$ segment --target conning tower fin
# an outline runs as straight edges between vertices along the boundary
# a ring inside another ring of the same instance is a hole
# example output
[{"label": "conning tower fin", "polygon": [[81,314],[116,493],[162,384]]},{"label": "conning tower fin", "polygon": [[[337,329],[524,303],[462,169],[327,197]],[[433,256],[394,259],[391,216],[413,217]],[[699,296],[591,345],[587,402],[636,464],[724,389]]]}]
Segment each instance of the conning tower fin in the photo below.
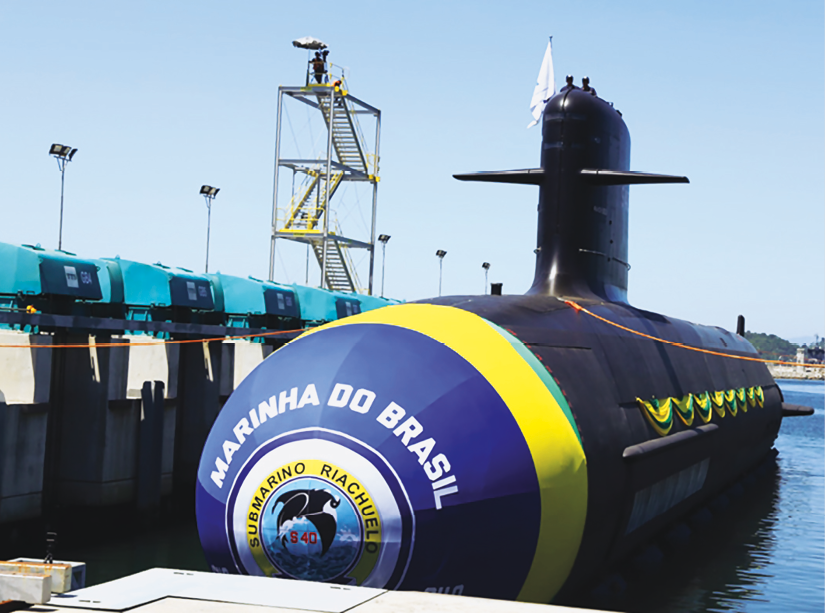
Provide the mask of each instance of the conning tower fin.
[{"label": "conning tower fin", "polygon": [[[679,183],[689,183],[688,178],[683,176],[666,175],[633,171],[623,171],[603,169],[581,169],[579,173],[583,181],[591,185],[621,185],[644,184]],[[474,173],[454,174],[454,178],[464,181],[469,181],[540,185],[544,182],[544,169],[540,168],[530,169],[499,171],[483,171]]]}]

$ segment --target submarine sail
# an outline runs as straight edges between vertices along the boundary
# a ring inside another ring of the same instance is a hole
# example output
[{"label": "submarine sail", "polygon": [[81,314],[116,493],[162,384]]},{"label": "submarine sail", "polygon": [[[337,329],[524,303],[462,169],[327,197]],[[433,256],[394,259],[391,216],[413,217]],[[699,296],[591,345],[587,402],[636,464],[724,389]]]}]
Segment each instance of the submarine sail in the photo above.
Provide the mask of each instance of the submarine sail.
[{"label": "submarine sail", "polygon": [[629,171],[630,136],[621,114],[598,96],[585,77],[582,89],[573,85],[573,78],[568,76],[566,86],[546,104],[543,116],[543,138],[541,154],[541,168],[518,171],[488,172],[454,175],[461,180],[535,184],[540,187],[536,274],[530,293],[558,296],[598,296],[612,301],[626,302],[628,262],[628,185],[647,183],[688,183],[687,177],[663,175]]},{"label": "submarine sail", "polygon": [[[715,327],[697,325],[635,308],[627,303],[628,184],[688,181],[684,178],[630,172],[630,136],[621,115],[585,83],[581,89],[569,81],[544,110],[541,168],[466,175],[457,178],[539,185],[540,195],[535,279],[527,295],[451,296],[382,308],[315,328],[272,354],[241,383],[218,417],[204,447],[197,482],[197,521],[204,552],[212,570],[358,585],[545,602],[576,589],[717,494],[770,455],[782,418],[782,395],[763,363],[735,358],[757,356],[745,338]],[[568,300],[621,327],[610,326],[571,307]],[[656,338],[706,351],[694,351],[660,342]]]}]

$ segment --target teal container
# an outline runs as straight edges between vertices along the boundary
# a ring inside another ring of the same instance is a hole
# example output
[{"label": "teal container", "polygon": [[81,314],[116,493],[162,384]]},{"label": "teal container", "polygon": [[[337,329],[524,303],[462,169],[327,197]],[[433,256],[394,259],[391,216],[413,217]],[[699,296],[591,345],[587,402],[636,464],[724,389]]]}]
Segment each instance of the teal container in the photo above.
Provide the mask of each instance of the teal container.
[{"label": "teal container", "polygon": [[0,293],[3,297],[4,305],[9,298],[16,298],[18,294],[26,296],[38,296],[42,294],[39,267],[40,259],[38,248],[26,246],[17,246],[4,243],[0,243]]},{"label": "teal container", "polygon": [[309,325],[316,325],[385,306],[398,303],[398,301],[367,295],[332,291],[298,285],[291,285],[296,292],[301,308],[301,318]]},{"label": "teal container", "polygon": [[[223,315],[216,311],[212,285],[207,277],[182,268],[173,268],[160,263],[148,264],[117,258],[104,258],[98,261],[107,278],[102,287],[105,298],[109,300],[109,312],[97,314],[137,321],[157,321],[182,323],[221,324]],[[167,333],[157,335],[166,338]]]},{"label": "teal container", "polygon": [[[102,296],[97,264],[92,260],[85,260],[70,252],[45,249],[37,245],[15,245],[0,243],[0,310],[17,311],[33,308],[42,312],[65,315],[91,315],[91,304],[101,300]],[[36,331],[29,326],[10,326],[30,332]]]},{"label": "teal container", "polygon": [[375,309],[394,304],[400,304],[401,301],[381,297],[365,295],[357,295],[358,299],[360,302],[362,312],[370,311]]},{"label": "teal container", "polygon": [[[109,270],[112,281],[116,284],[122,283],[122,302],[129,307],[156,308],[187,307],[192,309],[214,311],[215,307],[211,283],[207,277],[182,268],[171,268],[160,263],[147,264],[116,258],[102,258]],[[113,287],[110,291],[111,300],[119,297],[120,291]]]},{"label": "teal container", "polygon": [[301,318],[308,326],[317,325],[338,319],[336,307],[336,296],[331,292],[323,289],[293,284],[292,288],[297,296],[300,307],[301,314]]},{"label": "teal container", "polygon": [[219,273],[207,275],[212,284],[215,297],[215,309],[224,312],[226,325],[233,327],[269,328],[284,329],[286,325],[293,327],[299,326],[300,314],[299,305],[294,290],[290,287],[250,277],[246,278],[223,274]]},{"label": "teal container", "polygon": [[102,296],[99,282],[97,265],[92,261],[79,258],[71,252],[49,250],[39,246],[25,245],[18,246],[0,243],[0,294],[36,297],[59,296],[93,300],[100,300]]}]

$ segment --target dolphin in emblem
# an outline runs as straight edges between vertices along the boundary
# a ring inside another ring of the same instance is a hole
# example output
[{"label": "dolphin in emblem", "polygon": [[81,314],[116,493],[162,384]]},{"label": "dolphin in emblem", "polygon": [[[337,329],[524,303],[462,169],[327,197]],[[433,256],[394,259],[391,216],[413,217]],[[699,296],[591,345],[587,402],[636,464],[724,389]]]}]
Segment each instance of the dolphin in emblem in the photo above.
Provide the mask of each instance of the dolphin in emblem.
[{"label": "dolphin in emblem", "polygon": [[279,496],[272,508],[273,514],[278,503],[284,503],[278,516],[277,523],[282,544],[286,546],[287,539],[286,530],[282,530],[285,523],[302,517],[308,519],[315,527],[320,537],[323,556],[330,547],[337,531],[337,515],[335,509],[340,505],[340,500],[324,489],[313,489],[311,490],[292,490]]}]

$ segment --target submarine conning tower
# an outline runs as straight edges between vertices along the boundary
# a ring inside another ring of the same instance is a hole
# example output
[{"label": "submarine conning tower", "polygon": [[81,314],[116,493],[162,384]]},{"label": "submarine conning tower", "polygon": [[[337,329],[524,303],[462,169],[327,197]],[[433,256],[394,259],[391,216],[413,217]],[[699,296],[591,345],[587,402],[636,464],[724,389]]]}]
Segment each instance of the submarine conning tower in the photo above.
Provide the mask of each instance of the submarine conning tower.
[{"label": "submarine conning tower", "polygon": [[599,175],[581,175],[582,170],[594,169],[629,170],[630,152],[630,135],[621,115],[607,102],[596,96],[593,88],[579,88],[571,83],[549,101],[542,116],[543,136],[541,155],[542,180],[539,190],[538,227],[535,279],[528,293],[583,297],[593,293],[617,302],[626,302],[628,268],[628,185],[600,185],[593,179],[599,179]]},{"label": "submarine conning tower", "polygon": [[628,193],[630,184],[689,182],[686,177],[655,174],[629,171],[630,135],[619,111],[610,103],[598,97],[585,76],[580,87],[574,86],[573,77],[567,76],[567,85],[547,101],[542,120],[543,132],[540,168],[455,175],[457,179],[539,185],[539,196],[535,278],[528,294],[583,298],[596,297],[615,302],[626,302],[628,269]]}]

